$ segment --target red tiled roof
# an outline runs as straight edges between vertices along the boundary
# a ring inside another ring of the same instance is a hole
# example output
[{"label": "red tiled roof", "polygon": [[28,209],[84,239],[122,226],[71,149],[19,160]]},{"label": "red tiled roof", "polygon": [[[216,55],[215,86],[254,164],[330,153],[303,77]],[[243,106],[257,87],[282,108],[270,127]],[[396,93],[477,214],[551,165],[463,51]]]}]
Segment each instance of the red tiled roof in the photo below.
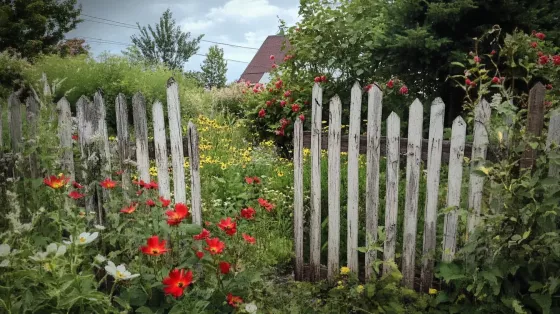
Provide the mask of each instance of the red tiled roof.
[{"label": "red tiled roof", "polygon": [[253,83],[259,82],[259,81],[266,72],[270,72],[272,68],[273,62],[270,58],[270,55],[274,55],[276,63],[279,64],[283,63],[284,57],[289,48],[289,43],[286,44],[286,48],[282,51],[282,46],[285,40],[285,36],[281,35],[272,35],[267,37],[239,79]]}]

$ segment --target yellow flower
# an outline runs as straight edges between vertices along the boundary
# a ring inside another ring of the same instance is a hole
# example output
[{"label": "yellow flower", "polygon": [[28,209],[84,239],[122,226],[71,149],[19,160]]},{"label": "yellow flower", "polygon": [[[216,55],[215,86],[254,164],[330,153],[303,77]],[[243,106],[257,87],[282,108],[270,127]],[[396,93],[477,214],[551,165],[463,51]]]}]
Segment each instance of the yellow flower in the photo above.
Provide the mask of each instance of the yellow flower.
[{"label": "yellow flower", "polygon": [[109,136],[108,140],[111,141],[116,141],[116,137],[112,136]]},{"label": "yellow flower", "polygon": [[338,281],[338,285],[340,286],[344,284],[343,283],[342,281]]},{"label": "yellow flower", "polygon": [[278,178],[279,177],[283,177],[284,175],[285,174],[281,171],[277,171]]},{"label": "yellow flower", "polygon": [[438,294],[436,293],[438,292],[437,289],[431,288],[429,290],[429,294],[432,295]]},{"label": "yellow flower", "polygon": [[341,275],[346,275],[350,273],[350,268],[349,268],[345,266],[343,267],[341,267],[340,272]]},{"label": "yellow flower", "polygon": [[53,269],[53,265],[50,263],[44,263],[43,265],[43,269],[48,272],[51,272]]},{"label": "yellow flower", "polygon": [[221,164],[221,168],[222,170],[226,170],[227,168],[227,164],[226,164],[222,162]]},{"label": "yellow flower", "polygon": [[356,291],[360,294],[364,291],[364,287],[363,285],[359,285],[356,287]]}]

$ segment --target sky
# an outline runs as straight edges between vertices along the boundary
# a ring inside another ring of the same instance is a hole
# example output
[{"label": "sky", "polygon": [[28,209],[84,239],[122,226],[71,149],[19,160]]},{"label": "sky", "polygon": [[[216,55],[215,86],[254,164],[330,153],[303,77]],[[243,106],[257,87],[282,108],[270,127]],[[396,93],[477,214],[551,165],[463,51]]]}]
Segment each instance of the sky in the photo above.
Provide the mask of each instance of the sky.
[{"label": "sky", "polygon": [[[159,22],[159,18],[164,11],[169,8],[174,18],[183,31],[189,31],[193,35],[204,34],[203,40],[219,42],[246,47],[259,48],[266,37],[277,33],[280,19],[284,20],[289,25],[293,25],[297,20],[299,0],[77,0],[82,7],[82,19],[88,19],[78,25],[76,29],[67,34],[67,38],[83,38],[90,44],[92,55],[97,56],[103,52],[118,54],[131,42],[130,37],[140,32],[136,29],[105,24],[116,24],[105,20],[112,20],[128,24],[154,25]],[[224,51],[224,58],[234,60],[243,61],[248,63],[228,61],[227,82],[237,80],[258,50],[219,45]],[[195,55],[185,64],[185,70],[198,71],[205,57]],[[198,54],[205,54],[213,43],[201,42]],[[97,41],[101,38],[104,42]]]}]

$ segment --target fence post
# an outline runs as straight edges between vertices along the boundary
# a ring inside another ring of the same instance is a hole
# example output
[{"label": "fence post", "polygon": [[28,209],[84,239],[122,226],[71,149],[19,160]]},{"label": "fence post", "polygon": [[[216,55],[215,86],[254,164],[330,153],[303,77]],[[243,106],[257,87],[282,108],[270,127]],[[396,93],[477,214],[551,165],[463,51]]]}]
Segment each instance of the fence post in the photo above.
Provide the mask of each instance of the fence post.
[{"label": "fence post", "polygon": [[159,195],[167,199],[170,199],[170,182],[168,164],[168,159],[166,138],[165,129],[165,122],[162,102],[156,101],[153,105],[152,109],[153,119],[155,158],[158,171],[158,177]]},{"label": "fence post", "polygon": [[[400,117],[393,111],[387,119],[387,158],[386,189],[385,224],[386,239],[384,245],[384,262],[394,261],[396,244],[397,230],[398,199],[399,181],[400,138]],[[390,264],[384,263],[383,272],[385,274],[391,271]]]},{"label": "fence post", "polygon": [[348,266],[353,272],[357,274],[359,270],[358,257],[358,216],[359,194],[359,151],[360,135],[361,113],[361,106],[362,94],[360,85],[356,82],[351,91],[351,99],[348,144],[348,165],[347,174],[348,178],[347,183],[348,187],[347,208],[347,262]]},{"label": "fence post", "polygon": [[312,92],[312,120],[311,151],[311,201],[310,234],[310,281],[315,281],[320,280],[320,265],[321,237],[321,156],[322,100],[322,89],[318,83],[315,83]]},{"label": "fence post", "polygon": [[21,107],[21,103],[19,99],[19,94],[14,92],[10,96],[8,100],[9,110],[9,121],[11,144],[11,148],[14,153],[18,153],[21,151],[22,141],[22,126]]},{"label": "fence post", "polygon": [[[544,123],[544,106],[545,88],[542,83],[538,82],[531,89],[529,93],[527,122],[526,133],[530,140],[535,140],[541,135]],[[533,169],[537,155],[537,150],[532,149],[528,144],[520,160],[520,169]]]},{"label": "fence post", "polygon": [[427,173],[427,185],[425,215],[424,233],[423,238],[423,263],[422,267],[420,291],[426,291],[430,288],[433,277],[433,267],[436,244],[436,232],[437,212],[439,193],[439,188],[443,134],[443,123],[445,106],[441,98],[436,98],[431,106],[428,150]]},{"label": "fence post", "polygon": [[[29,168],[32,178],[36,178],[39,176],[39,172],[37,160],[37,154],[36,150],[37,140],[37,127],[39,111],[39,106],[37,101],[34,96],[30,96],[26,98],[27,114],[28,127],[29,135],[29,139],[34,147],[34,149],[31,153],[29,157]],[[2,134],[1,127],[1,121],[0,124],[0,138]],[[1,139],[0,141],[0,148],[1,146]],[[2,119],[0,114],[0,120]]]},{"label": "fence post", "polygon": [[132,98],[133,110],[133,118],[136,142],[136,153],[137,161],[136,159],[139,175],[139,179],[147,182],[151,182],[149,171],[148,135],[145,99],[141,93],[137,92]]},{"label": "fence post", "polygon": [[[124,190],[130,190],[130,176],[129,169],[127,162],[130,158],[130,151],[128,123],[128,112],[126,99],[125,94],[119,93],[116,99],[115,103],[116,119],[117,127],[118,149],[120,168],[122,172],[122,184]],[[127,195],[126,191],[124,194]]]},{"label": "fence post", "polygon": [[[560,145],[560,110],[557,109],[551,113],[551,117],[550,119],[547,137],[546,146],[548,152],[553,144],[557,147]],[[548,177],[558,177],[560,172],[560,167],[551,163],[549,166],[549,170]]]},{"label": "fence post", "polygon": [[330,113],[329,117],[328,140],[328,259],[327,266],[328,280],[332,282],[337,276],[339,272],[340,236],[340,161],[341,139],[341,102],[339,96],[335,96],[331,99],[329,107]]},{"label": "fence post", "polygon": [[62,151],[61,162],[63,170],[68,173],[72,181],[75,181],[74,162],[73,152],[72,137],[72,118],[70,109],[70,105],[66,98],[64,97],[59,100],[57,104],[58,118],[58,134],[60,143],[60,147]]},{"label": "fence post", "polygon": [[174,188],[174,199],[176,203],[185,203],[186,201],[185,181],[184,162],[184,157],[182,137],[181,117],[178,90],[178,85],[173,78],[170,78],[167,83],[167,92],[168,114],[171,147]]},{"label": "fence post", "polygon": [[462,181],[463,165],[466,131],[466,122],[459,116],[453,121],[451,139],[449,163],[447,201],[447,208],[454,208],[450,212],[445,215],[444,223],[442,260],[445,262],[451,262],[454,257],[456,249],[456,240],[458,215],[457,210],[460,205],[461,187]]},{"label": "fence post", "polygon": [[[379,198],[379,176],[380,154],[381,123],[382,103],[382,92],[376,84],[372,84],[368,92],[367,136],[366,179],[366,247],[369,247],[377,241],[378,218]],[[371,265],[376,260],[377,253],[374,249],[365,253],[365,274],[366,280],[370,279],[372,275],[373,269]]]},{"label": "fence post", "polygon": [[473,172],[479,168],[486,158],[488,144],[489,142],[487,129],[489,122],[491,113],[491,109],[489,104],[486,100],[482,99],[475,109],[474,134],[471,159],[471,169],[469,183],[469,194],[468,206],[469,208],[468,233],[472,232],[478,222],[482,204],[482,193],[484,181],[484,177]]},{"label": "fence post", "polygon": [[295,280],[300,282],[303,278],[303,266],[304,262],[303,255],[303,127],[301,119],[297,119],[294,125],[294,149],[293,147],[294,157],[293,161],[294,165],[294,230],[295,264]]},{"label": "fence post", "polygon": [[413,289],[414,285],[415,264],[417,225],[418,201],[419,191],[420,169],[422,158],[422,136],[423,108],[422,104],[417,98],[409,108],[408,138],[407,151],[406,186],[406,193],[404,219],[403,251],[402,262],[403,285],[408,288]]},{"label": "fence post", "polygon": [[189,122],[188,127],[188,149],[190,165],[191,187],[191,198],[192,216],[192,220],[194,224],[202,225],[201,200],[201,192],[200,177],[199,166],[200,162],[199,151],[199,138],[196,127],[192,122]]}]

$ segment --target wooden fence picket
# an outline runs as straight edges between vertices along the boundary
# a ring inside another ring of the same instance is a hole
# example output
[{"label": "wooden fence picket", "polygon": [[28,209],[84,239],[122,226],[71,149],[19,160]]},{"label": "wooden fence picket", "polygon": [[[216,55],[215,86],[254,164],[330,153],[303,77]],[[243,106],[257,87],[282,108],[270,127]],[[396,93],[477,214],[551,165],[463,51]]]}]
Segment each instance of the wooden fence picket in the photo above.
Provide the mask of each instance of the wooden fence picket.
[{"label": "wooden fence picket", "polygon": [[184,160],[184,156],[182,140],[182,132],[180,106],[178,91],[178,85],[173,78],[170,78],[167,83],[167,94],[168,116],[170,136],[172,160],[174,191],[174,199],[176,203],[186,203]]},{"label": "wooden fence picket", "polygon": [[347,173],[348,177],[347,184],[348,188],[347,201],[347,263],[351,271],[358,274],[358,228],[359,180],[359,145],[361,117],[361,107],[362,93],[360,85],[356,82],[352,88],[351,93],[350,120],[349,131],[348,156],[348,166]]},{"label": "wooden fence picket", "polygon": [[404,219],[404,225],[403,248],[402,263],[403,285],[412,289],[414,282],[415,259],[416,249],[417,225],[418,202],[419,192],[420,169],[422,161],[421,157],[423,112],[423,105],[417,98],[409,108],[408,139],[408,146],[406,176],[406,193]]},{"label": "wooden fence picket", "polygon": [[188,127],[188,150],[190,165],[191,189],[191,198],[192,216],[192,220],[194,224],[202,225],[201,198],[200,173],[199,140],[198,132],[195,125],[191,122],[189,122]]},{"label": "wooden fence picket", "polygon": [[157,101],[153,104],[152,111],[154,135],[154,144],[155,158],[158,174],[159,195],[166,199],[170,199],[170,182],[168,164],[168,157],[166,140],[165,125],[163,106],[161,102]]},{"label": "wooden fence picket", "polygon": [[340,158],[341,136],[341,117],[342,105],[339,96],[334,96],[330,101],[329,127],[328,132],[329,136],[328,157],[328,249],[327,276],[331,282],[339,275],[340,233]]},{"label": "wooden fence picket", "polygon": [[[36,147],[37,143],[37,132],[39,113],[39,104],[34,96],[29,96],[26,100],[28,128],[28,139],[32,146]],[[29,171],[32,178],[37,178],[39,175],[37,152],[35,148],[29,155]],[[0,121],[0,138],[2,136],[1,125]],[[0,139],[0,149],[2,147]],[[2,119],[1,114],[0,115],[0,120]]]},{"label": "wooden fence picket", "polygon": [[[528,106],[527,123],[526,132],[529,137],[530,135],[530,140],[536,140],[541,134],[544,123],[544,110],[545,88],[542,83],[538,82],[531,89],[529,93]],[[532,169],[536,160],[536,150],[527,145],[527,146],[519,162],[521,169]]]},{"label": "wooden fence picket", "polygon": [[[384,262],[394,261],[395,255],[397,232],[398,199],[399,181],[399,168],[400,156],[399,152],[400,140],[400,117],[393,111],[387,119],[387,158],[386,189],[385,224],[385,231],[386,237],[384,245]],[[384,263],[383,271],[384,275],[392,270],[388,263]]]},{"label": "wooden fence picket", "polygon": [[103,159],[103,168],[105,176],[110,176],[111,167],[110,148],[108,137],[108,132],[106,122],[106,109],[102,95],[100,91],[97,91],[94,95],[94,103],[95,109],[92,109],[98,114],[92,118],[92,122],[97,123],[99,132],[98,135],[101,142],[100,153]]},{"label": "wooden fence picket", "polygon": [[128,111],[126,99],[125,94],[119,93],[117,97],[115,102],[116,120],[117,128],[118,150],[119,165],[122,172],[121,178],[122,182],[122,186],[125,191],[130,189],[130,175],[129,168],[126,161],[130,159],[130,153],[128,121]]},{"label": "wooden fence picket", "polygon": [[473,171],[480,167],[486,158],[488,144],[489,142],[487,128],[489,123],[491,111],[489,103],[483,99],[475,108],[474,136],[472,150],[470,170],[468,208],[469,206],[468,230],[467,228],[468,233],[472,232],[478,222],[478,218],[481,212],[483,187],[484,183],[484,177],[483,177]]},{"label": "wooden fence picket", "polygon": [[430,112],[429,144],[429,153],[427,165],[427,188],[424,225],[422,267],[420,291],[427,291],[431,286],[433,275],[433,267],[436,244],[436,227],[439,191],[443,134],[443,127],[445,106],[441,98],[436,98],[432,104]]},{"label": "wooden fence picket", "polygon": [[11,148],[13,152],[17,153],[21,152],[22,146],[22,138],[23,134],[22,127],[21,104],[19,98],[19,94],[13,92],[8,99],[9,113],[9,124],[11,144]]},{"label": "wooden fence picket", "polygon": [[461,187],[462,183],[464,151],[466,132],[466,122],[459,116],[454,121],[452,126],[451,145],[449,164],[447,190],[447,201],[446,206],[453,209],[445,215],[443,237],[443,246],[442,261],[449,262],[453,260],[456,249],[456,242],[458,215],[457,209],[460,205]]},{"label": "wooden fence picket", "polygon": [[[548,131],[546,144],[547,152],[554,144],[557,148],[560,144],[560,110],[557,109],[551,113]],[[560,173],[560,166],[551,163],[549,167],[548,177],[558,177]]]},{"label": "wooden fence picket", "polygon": [[[378,218],[379,204],[379,178],[380,156],[381,123],[382,103],[382,92],[376,84],[372,84],[368,92],[367,136],[366,176],[366,247],[369,247],[377,241]],[[373,273],[372,263],[376,260],[377,253],[374,249],[365,253],[365,274],[366,280],[370,279]]]},{"label": "wooden fence picket", "polygon": [[312,93],[312,130],[311,165],[311,206],[310,229],[310,281],[316,281],[320,279],[320,265],[321,237],[321,150],[322,106],[322,89],[318,83],[315,82]]},{"label": "wooden fence picket", "polygon": [[294,236],[295,258],[295,280],[303,280],[304,252],[303,243],[304,245],[303,234],[303,153],[303,124],[301,120],[297,119],[294,125],[294,140],[293,149],[294,155],[293,159],[294,167]]},{"label": "wooden fence picket", "polygon": [[139,92],[132,97],[133,111],[133,118],[136,143],[136,162],[140,180],[147,182],[151,182],[149,171],[150,164],[149,163],[148,140],[147,113],[146,115],[146,104],[144,96]]},{"label": "wooden fence picket", "polygon": [[71,179],[73,182],[75,179],[74,164],[72,136],[72,118],[71,113],[70,104],[65,97],[64,97],[59,100],[57,104],[58,118],[58,135],[60,144],[61,152],[61,162],[62,168]]}]

